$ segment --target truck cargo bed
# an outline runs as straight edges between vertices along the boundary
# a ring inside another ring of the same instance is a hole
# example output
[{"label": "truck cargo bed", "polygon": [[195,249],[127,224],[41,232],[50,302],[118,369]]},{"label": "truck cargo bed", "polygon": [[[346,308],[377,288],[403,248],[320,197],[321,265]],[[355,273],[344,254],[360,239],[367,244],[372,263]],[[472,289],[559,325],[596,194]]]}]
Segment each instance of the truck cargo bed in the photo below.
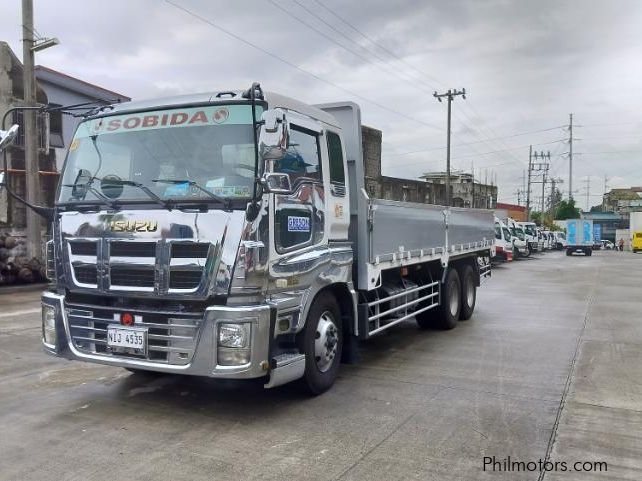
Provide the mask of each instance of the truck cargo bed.
[{"label": "truck cargo bed", "polygon": [[359,289],[371,289],[378,283],[373,273],[390,268],[423,262],[444,257],[445,253],[452,257],[471,252],[487,250],[494,243],[493,212],[489,210],[446,207],[437,205],[403,202],[379,199],[370,199],[362,189],[363,202],[367,207],[367,215],[357,216],[360,235],[356,246],[358,265]]}]

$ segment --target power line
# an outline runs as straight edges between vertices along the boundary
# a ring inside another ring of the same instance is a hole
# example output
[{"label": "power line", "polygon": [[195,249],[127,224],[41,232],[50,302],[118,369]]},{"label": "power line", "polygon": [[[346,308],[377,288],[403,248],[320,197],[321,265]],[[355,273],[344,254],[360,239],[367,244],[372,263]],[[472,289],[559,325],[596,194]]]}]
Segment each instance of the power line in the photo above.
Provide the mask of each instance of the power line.
[{"label": "power line", "polygon": [[[411,69],[417,72],[415,79],[425,85],[426,78],[430,79],[442,87],[443,85],[440,81],[402,59],[400,56],[371,39],[356,27],[339,16],[320,2],[316,0],[314,1],[335,17],[365,38],[374,45],[384,50],[392,57],[396,59]],[[292,0],[308,13],[339,34],[362,49],[374,55],[374,53],[359,44],[344,33],[337,29],[316,13],[297,0]],[[484,140],[482,136],[478,135],[474,127],[470,127],[470,134],[491,146],[492,146],[488,140]],[[460,112],[474,125],[475,123],[465,111]],[[416,89],[416,85],[406,79],[401,79],[408,82]],[[481,118],[480,114],[470,107],[477,116]],[[376,55],[377,58],[385,62],[380,56]],[[522,162],[516,157],[514,157],[517,162]],[[311,28],[318,32],[314,27],[309,27]],[[300,20],[303,23],[307,25],[304,21]],[[273,3],[273,0],[267,0]],[[494,132],[491,134],[497,136]],[[505,143],[503,147],[507,147]]]},{"label": "power line", "polygon": [[[519,136],[528,135],[534,133],[538,133],[556,130],[560,129],[563,126],[550,128],[535,130],[527,132],[523,132],[505,136],[501,137],[497,137],[488,139],[486,140],[495,140],[518,137]],[[418,153],[428,152],[433,151],[442,150],[446,147],[433,147],[435,148],[417,150],[398,153],[396,153],[390,157],[395,157]],[[453,147],[460,147],[487,142],[482,140],[483,141],[478,141],[455,144]],[[515,148],[511,148],[510,150],[516,150],[524,147],[517,147]],[[544,145],[545,143],[539,144],[532,144],[535,145]],[[555,141],[550,143],[561,142],[559,141]],[[508,150],[510,149],[503,149],[502,151]]]},{"label": "power line", "polygon": [[384,110],[409,120],[434,129],[439,129],[435,125],[413,117],[398,111],[341,86],[314,73],[276,54],[253,43],[243,38],[231,31],[200,15],[170,0],[165,0],[166,3],[202,22],[207,24],[233,38],[295,69],[321,82],[331,86],[346,93],[378,107]]}]

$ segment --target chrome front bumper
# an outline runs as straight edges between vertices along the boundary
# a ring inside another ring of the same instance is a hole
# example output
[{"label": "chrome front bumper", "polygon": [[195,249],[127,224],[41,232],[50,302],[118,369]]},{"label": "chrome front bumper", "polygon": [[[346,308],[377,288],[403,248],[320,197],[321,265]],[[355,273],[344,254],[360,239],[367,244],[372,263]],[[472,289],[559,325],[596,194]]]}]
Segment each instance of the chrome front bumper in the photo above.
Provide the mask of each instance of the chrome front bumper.
[{"label": "chrome front bumper", "polygon": [[[245,379],[262,377],[270,373],[270,367],[275,364],[270,357],[270,348],[276,316],[276,308],[266,305],[232,307],[228,306],[211,306],[206,309],[203,318],[199,324],[192,355],[187,363],[177,364],[146,359],[127,357],[109,353],[88,352],[78,347],[74,341],[70,325],[69,314],[64,295],[51,292],[44,292],[41,299],[43,306],[52,306],[55,310],[56,344],[48,344],[43,341],[43,349],[49,354],[73,360],[79,360],[127,368],[218,378]],[[217,360],[218,340],[218,326],[222,322],[229,323],[247,322],[251,324],[250,363],[232,366],[220,365]]]}]

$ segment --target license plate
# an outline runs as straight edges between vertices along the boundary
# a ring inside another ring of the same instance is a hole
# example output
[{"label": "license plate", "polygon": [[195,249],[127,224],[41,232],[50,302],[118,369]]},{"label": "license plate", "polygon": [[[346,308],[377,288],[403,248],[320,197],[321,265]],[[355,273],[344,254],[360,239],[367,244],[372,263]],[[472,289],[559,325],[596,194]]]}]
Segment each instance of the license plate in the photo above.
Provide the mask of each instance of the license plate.
[{"label": "license plate", "polygon": [[134,354],[146,354],[147,338],[147,330],[139,328],[111,327],[108,326],[107,333],[107,345],[115,351],[126,352]]}]

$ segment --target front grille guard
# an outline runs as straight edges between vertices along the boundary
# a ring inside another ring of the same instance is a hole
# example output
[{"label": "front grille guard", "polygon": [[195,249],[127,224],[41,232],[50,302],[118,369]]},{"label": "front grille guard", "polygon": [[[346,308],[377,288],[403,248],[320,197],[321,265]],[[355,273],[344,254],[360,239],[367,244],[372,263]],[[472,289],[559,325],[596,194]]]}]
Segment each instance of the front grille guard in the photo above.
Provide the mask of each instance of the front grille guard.
[{"label": "front grille guard", "polygon": [[146,295],[156,295],[169,294],[202,296],[209,287],[210,274],[217,270],[219,259],[219,249],[209,243],[190,241],[161,241],[88,238],[69,238],[64,241],[64,249],[67,259],[65,265],[72,288],[109,293],[125,292]]},{"label": "front grille guard", "polygon": [[[75,348],[84,353],[123,359],[137,359],[173,365],[186,365],[190,363],[195,351],[203,318],[201,314],[165,311],[158,312],[139,310],[133,310],[81,304],[65,304],[65,311],[69,326],[70,336]],[[130,312],[136,320],[133,327],[147,328],[147,352],[143,355],[132,354],[112,350],[107,344],[107,329],[110,325],[121,326],[118,320],[121,312]]]}]

